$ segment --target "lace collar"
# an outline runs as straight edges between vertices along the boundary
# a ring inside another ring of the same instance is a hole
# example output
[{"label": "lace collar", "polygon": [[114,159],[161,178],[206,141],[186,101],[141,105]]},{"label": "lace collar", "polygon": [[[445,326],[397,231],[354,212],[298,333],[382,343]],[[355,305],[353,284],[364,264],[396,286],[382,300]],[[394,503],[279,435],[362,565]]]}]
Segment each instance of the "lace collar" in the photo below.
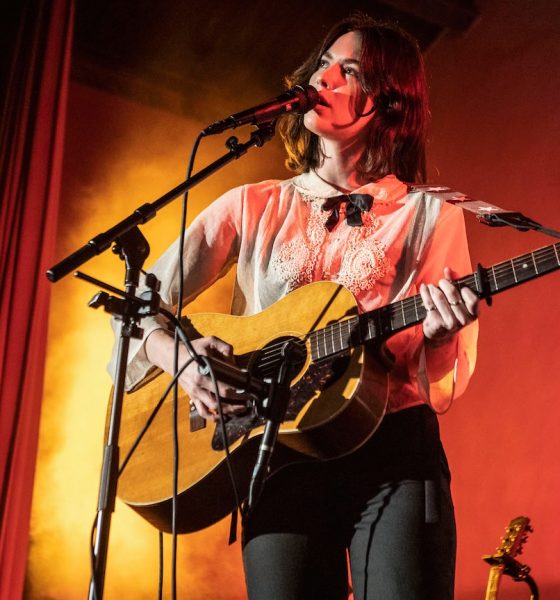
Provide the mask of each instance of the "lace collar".
[{"label": "lace collar", "polygon": [[[310,171],[291,178],[291,182],[294,187],[301,195],[304,200],[309,202],[318,201],[322,202],[327,198],[341,194],[340,190],[337,189],[322,179],[313,171]],[[393,175],[389,175],[377,181],[366,184],[350,191],[350,193],[356,193],[369,194],[374,197],[376,203],[390,204],[406,195],[407,189],[406,184],[402,183]]]}]

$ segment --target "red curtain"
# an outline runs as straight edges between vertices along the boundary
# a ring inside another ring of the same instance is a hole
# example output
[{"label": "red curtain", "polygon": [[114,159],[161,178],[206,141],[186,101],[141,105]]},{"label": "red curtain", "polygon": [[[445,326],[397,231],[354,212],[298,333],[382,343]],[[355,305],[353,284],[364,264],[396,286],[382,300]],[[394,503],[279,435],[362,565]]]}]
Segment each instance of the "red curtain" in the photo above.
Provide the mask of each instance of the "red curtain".
[{"label": "red curtain", "polygon": [[66,105],[73,23],[73,0],[30,0],[21,11],[2,116],[0,135],[0,189],[2,196],[0,208],[0,496],[0,600],[20,598],[23,590],[28,542],[29,522],[41,407],[50,285],[43,273],[53,262],[61,174]]}]

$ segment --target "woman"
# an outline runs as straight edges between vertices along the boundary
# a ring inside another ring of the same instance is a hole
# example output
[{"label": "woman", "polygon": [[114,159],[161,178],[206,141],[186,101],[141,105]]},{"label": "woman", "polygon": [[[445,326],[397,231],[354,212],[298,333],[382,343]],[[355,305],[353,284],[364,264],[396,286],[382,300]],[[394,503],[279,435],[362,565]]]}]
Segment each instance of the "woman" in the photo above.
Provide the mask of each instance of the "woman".
[{"label": "woman", "polygon": [[[288,165],[299,174],[286,181],[268,181],[230,190],[199,216],[187,231],[184,263],[188,302],[237,262],[233,314],[257,314],[296,287],[324,278],[347,286],[364,312],[420,292],[428,315],[421,324],[393,336],[386,344],[394,357],[387,414],[377,432],[358,451],[340,460],[287,467],[269,478],[257,507],[244,524],[243,556],[250,599],[339,599],[347,597],[347,548],[355,599],[444,599],[453,597],[455,537],[448,473],[434,413],[446,411],[454,397],[462,393],[474,367],[478,297],[469,289],[458,290],[450,280],[471,271],[461,210],[420,193],[412,193],[404,182],[425,180],[426,85],[421,56],[415,42],[400,29],[357,14],[334,26],[319,49],[295,72],[288,84],[309,83],[320,92],[321,102],[305,115],[289,115],[280,126],[289,156]],[[144,322],[145,339],[135,352],[128,371],[128,388],[140,381],[154,365],[173,372],[173,340],[160,321]],[[203,418],[215,421],[217,405],[210,380],[201,376],[193,365],[185,370],[179,381]],[[177,249],[174,244],[152,269],[162,281],[162,298],[172,306],[177,294]],[[192,342],[198,352],[231,360],[233,348],[214,336]],[[362,195],[356,205],[355,198],[336,198],[348,193]],[[222,384],[220,392],[227,397],[235,392]],[[189,358],[182,348],[180,362]]]}]

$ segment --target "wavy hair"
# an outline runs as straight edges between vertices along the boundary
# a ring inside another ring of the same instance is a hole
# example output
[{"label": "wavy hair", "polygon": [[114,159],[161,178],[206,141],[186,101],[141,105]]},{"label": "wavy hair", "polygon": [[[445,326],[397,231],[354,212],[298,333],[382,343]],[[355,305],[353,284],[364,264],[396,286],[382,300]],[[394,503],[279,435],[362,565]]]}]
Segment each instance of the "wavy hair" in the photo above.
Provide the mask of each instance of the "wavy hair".
[{"label": "wavy hair", "polygon": [[[402,180],[409,182],[424,182],[426,177],[426,165],[425,150],[427,125],[429,116],[427,88],[423,59],[417,42],[396,24],[380,22],[360,13],[355,13],[333,26],[321,44],[298,69],[285,79],[288,88],[299,84],[308,84],[312,75],[318,68],[321,58],[337,39],[352,30],[360,33],[362,44],[360,62],[360,82],[363,90],[373,101],[373,118],[368,125],[366,148],[356,166],[359,173],[369,180],[375,180],[392,173]],[[324,158],[319,143],[318,136],[306,129],[303,123],[303,115],[291,113],[279,120],[278,127],[288,155],[286,162],[288,168],[299,173],[318,167]]]}]

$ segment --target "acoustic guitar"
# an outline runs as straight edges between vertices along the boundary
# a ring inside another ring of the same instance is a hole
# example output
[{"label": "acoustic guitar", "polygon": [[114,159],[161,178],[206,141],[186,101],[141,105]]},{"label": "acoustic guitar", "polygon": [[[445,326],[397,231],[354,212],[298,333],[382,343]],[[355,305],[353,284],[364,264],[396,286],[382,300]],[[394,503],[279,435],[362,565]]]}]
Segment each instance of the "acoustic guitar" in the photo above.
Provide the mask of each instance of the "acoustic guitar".
[{"label": "acoustic guitar", "polygon": [[538,590],[535,582],[529,574],[530,568],[516,560],[516,556],[522,553],[523,545],[527,540],[529,533],[533,531],[528,517],[521,516],[512,519],[508,526],[499,546],[493,555],[483,556],[483,560],[491,565],[486,591],[485,600],[497,600],[500,581],[503,574],[510,576],[516,581],[524,581],[529,585],[531,592],[530,600],[538,600]]},{"label": "acoustic guitar", "polygon": [[[381,351],[383,341],[395,333],[420,323],[426,314],[420,295],[409,297],[364,314],[359,314],[353,295],[341,285],[331,282],[316,282],[298,289],[257,315],[244,317],[206,313],[190,315],[191,337],[215,335],[233,345],[236,363],[256,377],[263,379],[274,377],[282,362],[282,349],[289,340],[300,349],[285,419],[280,428],[272,470],[297,460],[330,459],[348,454],[364,443],[375,431],[384,415],[387,401],[388,367]],[[228,419],[224,433],[220,426],[192,427],[187,396],[180,393],[178,434],[180,442],[179,454],[177,532],[192,532],[213,524],[228,514],[235,507],[235,499],[225,459],[224,434],[231,451],[231,463],[241,497],[246,496],[258,445],[264,429],[264,420],[254,411]],[[121,456],[130,455],[119,479],[118,497],[162,531],[170,531],[173,467],[172,400],[159,401],[171,378],[162,372],[150,376],[124,398],[120,441]],[[477,271],[454,282],[459,287],[467,286],[490,302],[493,295],[560,268],[560,242],[485,269],[479,266]],[[141,434],[149,418],[150,426]]]}]

